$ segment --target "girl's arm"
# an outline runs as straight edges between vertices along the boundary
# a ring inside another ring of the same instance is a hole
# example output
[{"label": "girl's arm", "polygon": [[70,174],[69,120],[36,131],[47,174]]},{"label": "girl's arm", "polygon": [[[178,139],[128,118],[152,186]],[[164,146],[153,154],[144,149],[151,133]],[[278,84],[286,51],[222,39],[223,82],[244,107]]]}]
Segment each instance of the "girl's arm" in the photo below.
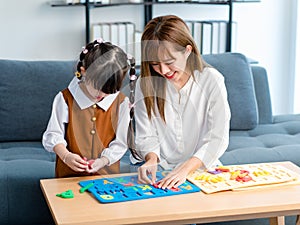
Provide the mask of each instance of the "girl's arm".
[{"label": "girl's arm", "polygon": [[68,107],[65,101],[61,92],[59,92],[55,97],[53,103],[51,115],[48,124],[46,131],[44,132],[42,142],[45,149],[50,152],[55,152],[60,159],[72,169],[78,172],[84,172],[87,168],[87,162],[78,155],[72,153],[66,148],[67,144],[65,138],[64,140],[65,134],[65,124],[68,123]]},{"label": "girl's arm", "polygon": [[128,148],[127,143],[127,139],[128,127],[130,119],[130,115],[129,110],[130,112],[129,103],[129,99],[126,97],[122,103],[120,104],[119,111],[119,115],[117,127],[116,132],[116,136],[114,140],[109,144],[108,148],[104,149],[101,155],[102,156],[106,157],[109,161],[109,165],[110,165],[121,159],[122,157],[126,152]]},{"label": "girl's arm", "polygon": [[66,148],[64,144],[58,144],[54,146],[53,150],[61,160],[73,170],[77,172],[82,172],[87,171],[88,167],[88,162],[81,157],[77,154],[72,153]]},{"label": "girl's arm", "polygon": [[68,146],[64,138],[65,134],[65,124],[68,123],[68,107],[65,101],[61,92],[59,92],[55,97],[53,102],[51,115],[48,124],[47,128],[43,135],[42,140],[43,145],[46,150],[50,152],[54,152],[54,146],[58,144],[63,144],[64,146]]}]

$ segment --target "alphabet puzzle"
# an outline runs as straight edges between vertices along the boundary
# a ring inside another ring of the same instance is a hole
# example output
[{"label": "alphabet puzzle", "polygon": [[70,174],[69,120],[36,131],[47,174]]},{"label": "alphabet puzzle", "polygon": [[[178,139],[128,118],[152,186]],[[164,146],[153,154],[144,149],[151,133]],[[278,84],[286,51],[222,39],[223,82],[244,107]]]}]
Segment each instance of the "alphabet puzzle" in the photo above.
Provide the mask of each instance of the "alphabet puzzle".
[{"label": "alphabet puzzle", "polygon": [[[104,178],[92,180],[80,181],[79,184],[82,188],[89,187],[87,190],[101,203],[108,203],[119,202],[152,198],[168,196],[196,192],[200,191],[199,187],[188,181],[182,184],[177,188],[167,189],[163,189],[159,188],[155,185],[142,184],[138,184],[137,175],[132,175],[128,176],[125,176],[109,178]],[[169,171],[161,171],[157,173],[157,181],[161,180]]]}]

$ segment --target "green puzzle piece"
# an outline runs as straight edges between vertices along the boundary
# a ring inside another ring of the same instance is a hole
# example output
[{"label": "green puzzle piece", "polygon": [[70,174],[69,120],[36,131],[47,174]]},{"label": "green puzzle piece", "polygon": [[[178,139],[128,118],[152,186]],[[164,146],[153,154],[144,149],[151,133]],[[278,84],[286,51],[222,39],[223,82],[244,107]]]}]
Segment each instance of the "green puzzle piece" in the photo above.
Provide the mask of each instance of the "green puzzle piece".
[{"label": "green puzzle piece", "polygon": [[68,190],[66,191],[55,195],[62,198],[74,198],[74,194],[72,190]]}]

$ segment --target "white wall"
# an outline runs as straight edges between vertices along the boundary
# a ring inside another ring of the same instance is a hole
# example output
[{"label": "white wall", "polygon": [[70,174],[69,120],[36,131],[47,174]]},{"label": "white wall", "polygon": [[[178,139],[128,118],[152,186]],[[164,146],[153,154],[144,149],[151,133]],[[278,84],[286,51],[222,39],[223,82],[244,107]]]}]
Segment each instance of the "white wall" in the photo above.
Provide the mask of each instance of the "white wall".
[{"label": "white wall", "polygon": [[[82,47],[85,43],[85,34],[84,7],[51,7],[46,0],[28,0],[24,1],[18,0],[0,0],[0,58],[13,59],[39,60],[48,59],[76,59]],[[293,76],[292,72],[294,44],[292,36],[293,32],[293,5],[295,0],[261,0],[261,3],[234,3],[233,18],[238,24],[237,42],[235,47],[236,52],[240,52],[253,59],[258,60],[260,65],[264,66],[268,71],[274,114],[292,113],[293,109]],[[227,19],[228,11],[228,6],[196,5],[155,5],[153,11],[154,16],[166,14],[175,14],[180,16],[184,19]],[[143,26],[143,6],[119,6],[91,9],[91,22],[134,21],[140,31]]]},{"label": "white wall", "polygon": [[295,25],[296,29],[295,34],[296,32],[295,43],[295,59],[294,64],[295,72],[295,79],[293,80],[294,86],[294,97],[295,95],[294,102],[294,112],[296,113],[300,113],[300,99],[299,101],[300,93],[300,65],[295,62],[299,62],[300,58],[300,15],[297,14],[300,13],[300,5],[296,0],[295,6],[296,12],[294,18],[295,16]]},{"label": "white wall", "polygon": [[294,57],[295,47],[294,38],[295,30],[293,18],[294,3],[298,0],[262,0],[260,4],[247,4],[248,8],[245,4],[236,4],[234,18],[239,22],[238,45],[238,50],[259,61],[261,65],[266,67],[269,75],[270,88],[273,105],[273,113],[276,114],[289,113],[293,112],[293,89],[294,87],[292,82],[294,79]]}]

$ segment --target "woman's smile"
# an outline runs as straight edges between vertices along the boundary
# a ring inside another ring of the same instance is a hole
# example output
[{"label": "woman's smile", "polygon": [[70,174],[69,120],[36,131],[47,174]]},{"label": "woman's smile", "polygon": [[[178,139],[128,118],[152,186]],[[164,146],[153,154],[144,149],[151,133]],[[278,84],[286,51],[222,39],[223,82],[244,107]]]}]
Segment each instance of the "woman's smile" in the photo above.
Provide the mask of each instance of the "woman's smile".
[{"label": "woman's smile", "polygon": [[164,75],[165,77],[165,78],[169,79],[173,79],[175,75],[176,72],[171,72],[169,73],[168,73]]}]

